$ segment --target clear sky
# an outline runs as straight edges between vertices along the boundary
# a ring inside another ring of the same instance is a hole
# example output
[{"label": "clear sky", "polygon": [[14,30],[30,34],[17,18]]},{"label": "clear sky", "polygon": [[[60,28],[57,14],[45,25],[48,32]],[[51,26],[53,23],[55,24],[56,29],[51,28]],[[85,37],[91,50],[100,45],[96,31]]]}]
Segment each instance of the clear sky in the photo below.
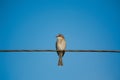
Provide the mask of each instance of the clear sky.
[{"label": "clear sky", "polygon": [[[0,38],[0,49],[55,49],[56,36],[59,32],[64,35],[67,42],[67,49],[116,49],[114,50],[120,49],[120,12],[119,8],[120,0],[0,0]],[[73,53],[66,52],[63,58],[64,67],[57,67],[58,58],[57,53],[53,52],[35,53],[11,53],[0,53],[0,80],[120,80],[120,53],[77,53],[71,52]]]}]

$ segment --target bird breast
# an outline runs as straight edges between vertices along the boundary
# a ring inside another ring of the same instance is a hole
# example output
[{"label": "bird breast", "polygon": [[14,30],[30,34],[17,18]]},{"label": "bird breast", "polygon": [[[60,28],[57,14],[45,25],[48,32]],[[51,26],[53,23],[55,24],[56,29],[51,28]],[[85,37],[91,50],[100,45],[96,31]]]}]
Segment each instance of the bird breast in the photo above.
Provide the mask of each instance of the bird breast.
[{"label": "bird breast", "polygon": [[57,49],[60,50],[65,50],[66,46],[66,44],[65,40],[58,40],[57,43]]}]

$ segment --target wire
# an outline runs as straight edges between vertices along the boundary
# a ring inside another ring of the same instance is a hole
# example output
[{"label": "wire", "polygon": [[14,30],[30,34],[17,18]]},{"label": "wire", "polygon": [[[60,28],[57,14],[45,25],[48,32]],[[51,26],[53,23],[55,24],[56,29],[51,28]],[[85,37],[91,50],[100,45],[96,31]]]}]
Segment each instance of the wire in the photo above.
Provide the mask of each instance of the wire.
[{"label": "wire", "polygon": [[[60,50],[27,50],[21,49],[23,50],[0,50],[0,52],[53,52],[62,51]],[[120,54],[120,50],[63,50],[66,52],[119,52]]]}]

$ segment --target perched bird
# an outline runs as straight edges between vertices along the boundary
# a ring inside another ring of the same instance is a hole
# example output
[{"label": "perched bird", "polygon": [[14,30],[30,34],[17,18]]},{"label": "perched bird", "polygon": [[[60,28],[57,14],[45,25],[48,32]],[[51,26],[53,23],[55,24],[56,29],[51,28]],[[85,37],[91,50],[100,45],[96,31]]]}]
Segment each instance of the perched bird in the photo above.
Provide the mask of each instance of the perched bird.
[{"label": "perched bird", "polygon": [[66,42],[64,36],[61,34],[59,34],[55,37],[57,37],[56,46],[56,50],[64,50],[62,51],[57,51],[57,53],[59,57],[58,64],[58,66],[63,66],[62,59],[63,55],[64,57],[65,51],[64,51],[66,47]]}]

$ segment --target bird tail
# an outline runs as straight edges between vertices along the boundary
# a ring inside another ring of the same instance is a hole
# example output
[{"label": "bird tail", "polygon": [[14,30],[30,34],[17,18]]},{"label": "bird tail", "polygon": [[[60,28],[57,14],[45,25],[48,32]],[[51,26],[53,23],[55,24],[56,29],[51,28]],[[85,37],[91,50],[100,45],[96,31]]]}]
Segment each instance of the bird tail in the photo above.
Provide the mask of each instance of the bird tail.
[{"label": "bird tail", "polygon": [[62,57],[59,57],[58,64],[58,66],[63,66]]}]

